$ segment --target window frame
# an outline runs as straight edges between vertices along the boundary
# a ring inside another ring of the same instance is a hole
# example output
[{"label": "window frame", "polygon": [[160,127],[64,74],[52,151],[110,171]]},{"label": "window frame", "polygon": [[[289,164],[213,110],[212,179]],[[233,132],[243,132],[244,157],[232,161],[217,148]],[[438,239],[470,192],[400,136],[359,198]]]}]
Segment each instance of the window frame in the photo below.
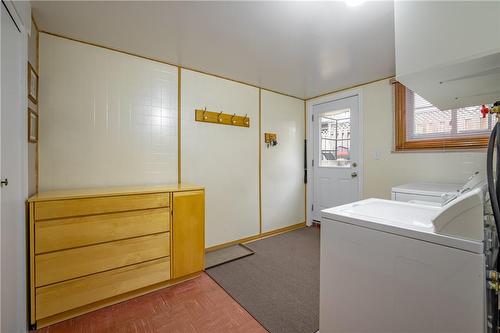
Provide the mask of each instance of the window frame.
[{"label": "window frame", "polygon": [[391,80],[391,82],[394,86],[395,104],[395,145],[394,147],[395,151],[426,150],[450,150],[473,149],[480,149],[488,147],[489,134],[467,136],[452,138],[438,138],[414,140],[407,140],[406,123],[406,86],[395,80]]}]

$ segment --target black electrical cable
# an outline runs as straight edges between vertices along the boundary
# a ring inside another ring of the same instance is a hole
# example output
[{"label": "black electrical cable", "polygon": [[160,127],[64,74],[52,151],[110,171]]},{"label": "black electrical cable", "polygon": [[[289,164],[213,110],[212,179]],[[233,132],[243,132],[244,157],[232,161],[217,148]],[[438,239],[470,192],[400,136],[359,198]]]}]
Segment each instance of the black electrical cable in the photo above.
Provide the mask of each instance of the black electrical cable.
[{"label": "black electrical cable", "polygon": [[[499,184],[500,178],[500,129],[498,128],[497,128],[495,141],[496,151],[496,168],[495,187],[496,191],[497,201],[500,200],[500,188]],[[500,223],[500,219],[499,221],[496,216],[495,218],[496,224]],[[495,128],[496,126],[499,123],[495,124]],[[500,201],[499,203],[499,209],[500,207]],[[500,236],[500,231],[499,234]]]},{"label": "black electrical cable", "polygon": [[[497,192],[497,188],[494,177],[493,166],[493,162],[495,142],[497,146],[497,161],[500,154],[500,150],[498,150],[500,142],[498,142],[498,136],[500,135],[500,131],[498,130],[499,124],[497,122],[492,130],[488,144],[487,153],[487,174],[488,190],[494,218],[496,228],[497,238],[500,239],[500,234],[498,225],[500,220],[500,209],[499,205]],[[499,169],[497,166],[497,177],[496,181],[498,182],[500,174],[499,173]]]},{"label": "black electrical cable", "polygon": [[[498,164],[500,160],[500,135],[499,124],[497,121],[490,135],[487,151],[487,174],[488,190],[495,223],[496,234],[498,240],[500,234],[498,225],[500,221],[500,211],[498,199],[500,195],[498,196],[500,187],[496,186],[500,178],[500,164]],[[499,319],[498,304],[498,294],[493,290],[488,290],[491,298],[491,303],[487,306],[492,308],[488,311],[491,316],[491,322],[492,328],[491,332],[498,332]],[[493,172],[493,162],[495,143],[497,148],[497,157],[496,180],[494,179]],[[496,260],[494,269],[499,270],[499,262]]]}]

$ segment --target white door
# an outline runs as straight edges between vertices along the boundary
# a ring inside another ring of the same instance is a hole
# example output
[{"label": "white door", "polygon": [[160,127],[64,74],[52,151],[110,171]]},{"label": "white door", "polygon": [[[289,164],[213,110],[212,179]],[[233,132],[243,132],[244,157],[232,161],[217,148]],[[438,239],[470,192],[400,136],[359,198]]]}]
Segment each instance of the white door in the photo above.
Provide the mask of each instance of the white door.
[{"label": "white door", "polygon": [[320,211],[324,209],[352,202],[360,199],[359,182],[359,176],[362,170],[360,163],[360,145],[361,141],[359,121],[359,97],[358,95],[315,105],[312,110],[313,114],[312,120],[313,148],[313,201],[312,216],[314,221],[320,221]]},{"label": "white door", "polygon": [[26,314],[26,238],[25,201],[27,193],[26,179],[27,175],[26,165],[27,143],[26,105],[27,101],[25,90],[27,65],[26,60],[26,39],[18,29],[2,1],[1,8],[1,64],[0,155],[0,179],[8,178],[8,185],[3,184],[0,188],[0,258],[1,332],[9,333],[26,332],[27,319]]}]

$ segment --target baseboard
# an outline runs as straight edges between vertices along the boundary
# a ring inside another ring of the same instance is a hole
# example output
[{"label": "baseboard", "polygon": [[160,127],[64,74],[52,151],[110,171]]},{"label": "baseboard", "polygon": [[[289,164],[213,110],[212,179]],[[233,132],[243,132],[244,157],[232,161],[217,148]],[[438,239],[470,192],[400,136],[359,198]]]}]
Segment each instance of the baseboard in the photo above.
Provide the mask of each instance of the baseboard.
[{"label": "baseboard", "polygon": [[305,227],[306,227],[306,222],[302,222],[293,225],[277,229],[252,236],[232,241],[220,244],[206,248],[204,252],[209,252],[217,250],[231,246],[237,244],[243,243],[243,244],[273,236]]}]

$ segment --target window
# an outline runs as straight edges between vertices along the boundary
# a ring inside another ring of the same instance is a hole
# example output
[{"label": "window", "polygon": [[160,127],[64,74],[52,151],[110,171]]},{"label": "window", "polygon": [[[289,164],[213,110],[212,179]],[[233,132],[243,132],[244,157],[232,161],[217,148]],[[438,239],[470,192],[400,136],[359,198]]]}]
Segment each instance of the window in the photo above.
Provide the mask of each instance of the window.
[{"label": "window", "polygon": [[395,81],[396,112],[395,117],[396,134],[395,139],[395,147],[397,151],[423,149],[449,149],[482,148],[487,146],[489,134],[495,124],[495,118],[488,114],[484,119],[481,113],[481,106],[475,106],[443,111],[435,107],[423,98],[410,90],[400,83]]},{"label": "window", "polygon": [[350,109],[345,109],[346,110],[329,111],[320,114],[321,146],[320,166],[325,167],[344,167],[349,166],[351,137],[350,118]]}]

